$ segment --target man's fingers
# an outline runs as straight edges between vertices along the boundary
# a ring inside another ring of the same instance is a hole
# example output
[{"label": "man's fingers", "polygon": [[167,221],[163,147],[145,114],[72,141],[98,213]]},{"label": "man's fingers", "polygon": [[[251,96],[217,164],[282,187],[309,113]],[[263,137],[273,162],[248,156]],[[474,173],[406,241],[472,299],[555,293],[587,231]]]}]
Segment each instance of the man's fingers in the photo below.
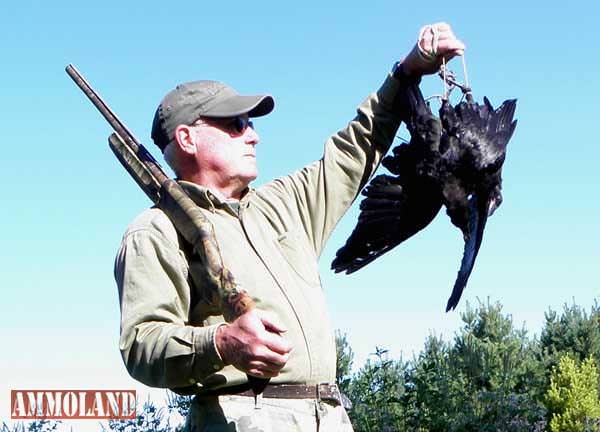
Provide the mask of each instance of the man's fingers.
[{"label": "man's fingers", "polygon": [[250,373],[253,371],[259,371],[271,374],[276,374],[283,368],[289,359],[289,354],[282,355],[267,349],[268,348],[263,347],[255,353],[251,360],[249,360],[246,366],[246,371]]},{"label": "man's fingers", "polygon": [[420,40],[419,44],[426,57],[431,57],[443,55],[450,51],[460,51],[464,52],[465,48],[466,48],[463,42],[456,38],[454,34],[450,31],[446,32],[432,34],[434,35],[425,36]]},{"label": "man's fingers", "polygon": [[455,38],[456,37],[449,37],[445,38],[440,38],[438,41],[438,52],[441,52],[443,50],[450,50],[459,49],[463,50],[466,48],[464,43],[460,40]]},{"label": "man's fingers", "polygon": [[445,22],[439,22],[437,23],[431,24],[430,27],[433,27],[440,31],[446,30],[451,28],[449,24]]},{"label": "man's fingers", "polygon": [[258,370],[272,374],[275,373],[279,373],[285,364],[276,364],[264,361],[255,360],[249,364],[251,370]]},{"label": "man's fingers", "polygon": [[287,332],[286,328],[272,317],[265,315],[261,315],[261,320],[267,333],[263,335],[265,346],[270,349],[280,354],[287,354],[292,350],[292,346],[281,334]]},{"label": "man's fingers", "polygon": [[258,361],[270,365],[270,367],[278,368],[282,368],[286,364],[289,359],[289,353],[282,354],[275,351],[273,351],[266,347],[262,347],[261,349],[256,352],[254,358],[250,361]]},{"label": "man's fingers", "polygon": [[443,56],[447,58],[448,58],[448,54],[451,54],[452,56],[457,55],[463,55],[465,50],[464,46],[456,44],[450,44],[446,46],[445,46],[438,51],[438,57],[442,57]]},{"label": "man's fingers", "polygon": [[261,345],[254,348],[240,359],[238,363],[235,366],[244,372],[259,377],[267,377],[267,378],[276,376],[287,363],[289,359],[289,354],[280,354],[269,349],[265,345]]},{"label": "man's fingers", "polygon": [[271,371],[260,368],[253,368],[246,371],[245,372],[249,375],[251,375],[255,377],[260,378],[268,379],[276,377],[279,375],[279,371]]},{"label": "man's fingers", "polygon": [[263,337],[265,338],[264,343],[265,346],[272,351],[281,355],[285,355],[289,353],[293,348],[290,342],[285,338],[276,333],[268,333]]},{"label": "man's fingers", "polygon": [[271,317],[266,315],[261,315],[261,320],[266,330],[270,332],[279,333],[285,333],[287,330],[284,326]]}]

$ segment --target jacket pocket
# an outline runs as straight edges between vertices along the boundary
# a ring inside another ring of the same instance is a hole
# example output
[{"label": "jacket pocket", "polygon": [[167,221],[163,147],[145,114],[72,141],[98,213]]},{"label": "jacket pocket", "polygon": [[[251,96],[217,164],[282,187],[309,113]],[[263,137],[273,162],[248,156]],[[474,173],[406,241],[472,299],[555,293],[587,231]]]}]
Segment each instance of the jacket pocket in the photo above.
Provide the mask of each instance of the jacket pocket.
[{"label": "jacket pocket", "polygon": [[277,238],[277,242],[282,255],[293,270],[303,281],[312,286],[320,286],[320,280],[315,253],[310,246],[309,247],[305,234],[298,231],[294,230],[288,231],[282,234]]}]

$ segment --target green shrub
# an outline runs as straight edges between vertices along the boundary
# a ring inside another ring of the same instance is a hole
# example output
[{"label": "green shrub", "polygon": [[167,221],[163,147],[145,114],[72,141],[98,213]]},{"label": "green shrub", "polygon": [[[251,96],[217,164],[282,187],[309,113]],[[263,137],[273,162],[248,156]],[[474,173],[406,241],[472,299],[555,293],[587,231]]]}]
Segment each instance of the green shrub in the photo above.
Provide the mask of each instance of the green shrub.
[{"label": "green shrub", "polygon": [[598,373],[594,360],[590,357],[580,364],[572,356],[564,355],[560,360],[558,366],[552,370],[550,386],[546,394],[546,404],[550,417],[550,432],[582,432],[591,427],[600,417],[600,404],[597,387]]}]

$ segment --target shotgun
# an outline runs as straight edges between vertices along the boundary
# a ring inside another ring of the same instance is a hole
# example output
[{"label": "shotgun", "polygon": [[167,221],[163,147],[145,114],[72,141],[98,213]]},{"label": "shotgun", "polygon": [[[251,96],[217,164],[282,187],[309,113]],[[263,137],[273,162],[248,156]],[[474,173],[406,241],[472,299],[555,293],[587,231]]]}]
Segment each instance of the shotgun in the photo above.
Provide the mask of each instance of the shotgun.
[{"label": "shotgun", "polygon": [[[122,165],[155,205],[165,212],[183,238],[192,246],[194,252],[203,262],[206,273],[206,281],[218,294],[225,320],[230,322],[255,307],[255,302],[246,291],[239,289],[232,274],[224,265],[212,224],[176,181],[168,176],[157,161],[120,120],[71,63],[66,68],[66,72],[100,112],[115,131],[109,138],[109,146]],[[248,375],[250,385],[256,394],[260,394],[269,381]]]}]

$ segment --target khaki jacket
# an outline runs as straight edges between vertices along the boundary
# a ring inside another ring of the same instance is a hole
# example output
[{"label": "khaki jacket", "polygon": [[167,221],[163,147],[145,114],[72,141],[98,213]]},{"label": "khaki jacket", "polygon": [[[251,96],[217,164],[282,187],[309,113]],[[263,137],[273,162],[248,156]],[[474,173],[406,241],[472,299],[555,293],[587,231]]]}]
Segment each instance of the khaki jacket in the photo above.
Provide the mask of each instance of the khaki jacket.
[{"label": "khaki jacket", "polygon": [[[288,363],[273,383],[299,383],[312,384],[335,381],[336,349],[317,266],[317,260],[331,232],[377,167],[392,141],[399,125],[398,115],[394,113],[393,100],[400,84],[390,75],[379,91],[369,96],[358,108],[358,115],[343,129],[328,139],[321,159],[288,176],[273,181],[257,189],[250,189],[240,201],[239,213],[203,187],[185,182],[180,183],[213,224],[224,262],[240,285],[257,301],[257,307],[270,314],[288,330],[285,335],[294,347]],[[119,290],[121,313],[120,349],[127,369],[134,378],[150,386],[171,388],[183,393],[196,393],[202,389],[246,383],[246,375],[231,366],[224,366],[215,346],[214,337],[216,329],[222,321],[216,295],[203,287],[199,262],[185,252],[187,248],[162,210],[152,208],[139,215],[127,229],[116,259],[115,276]]]}]

